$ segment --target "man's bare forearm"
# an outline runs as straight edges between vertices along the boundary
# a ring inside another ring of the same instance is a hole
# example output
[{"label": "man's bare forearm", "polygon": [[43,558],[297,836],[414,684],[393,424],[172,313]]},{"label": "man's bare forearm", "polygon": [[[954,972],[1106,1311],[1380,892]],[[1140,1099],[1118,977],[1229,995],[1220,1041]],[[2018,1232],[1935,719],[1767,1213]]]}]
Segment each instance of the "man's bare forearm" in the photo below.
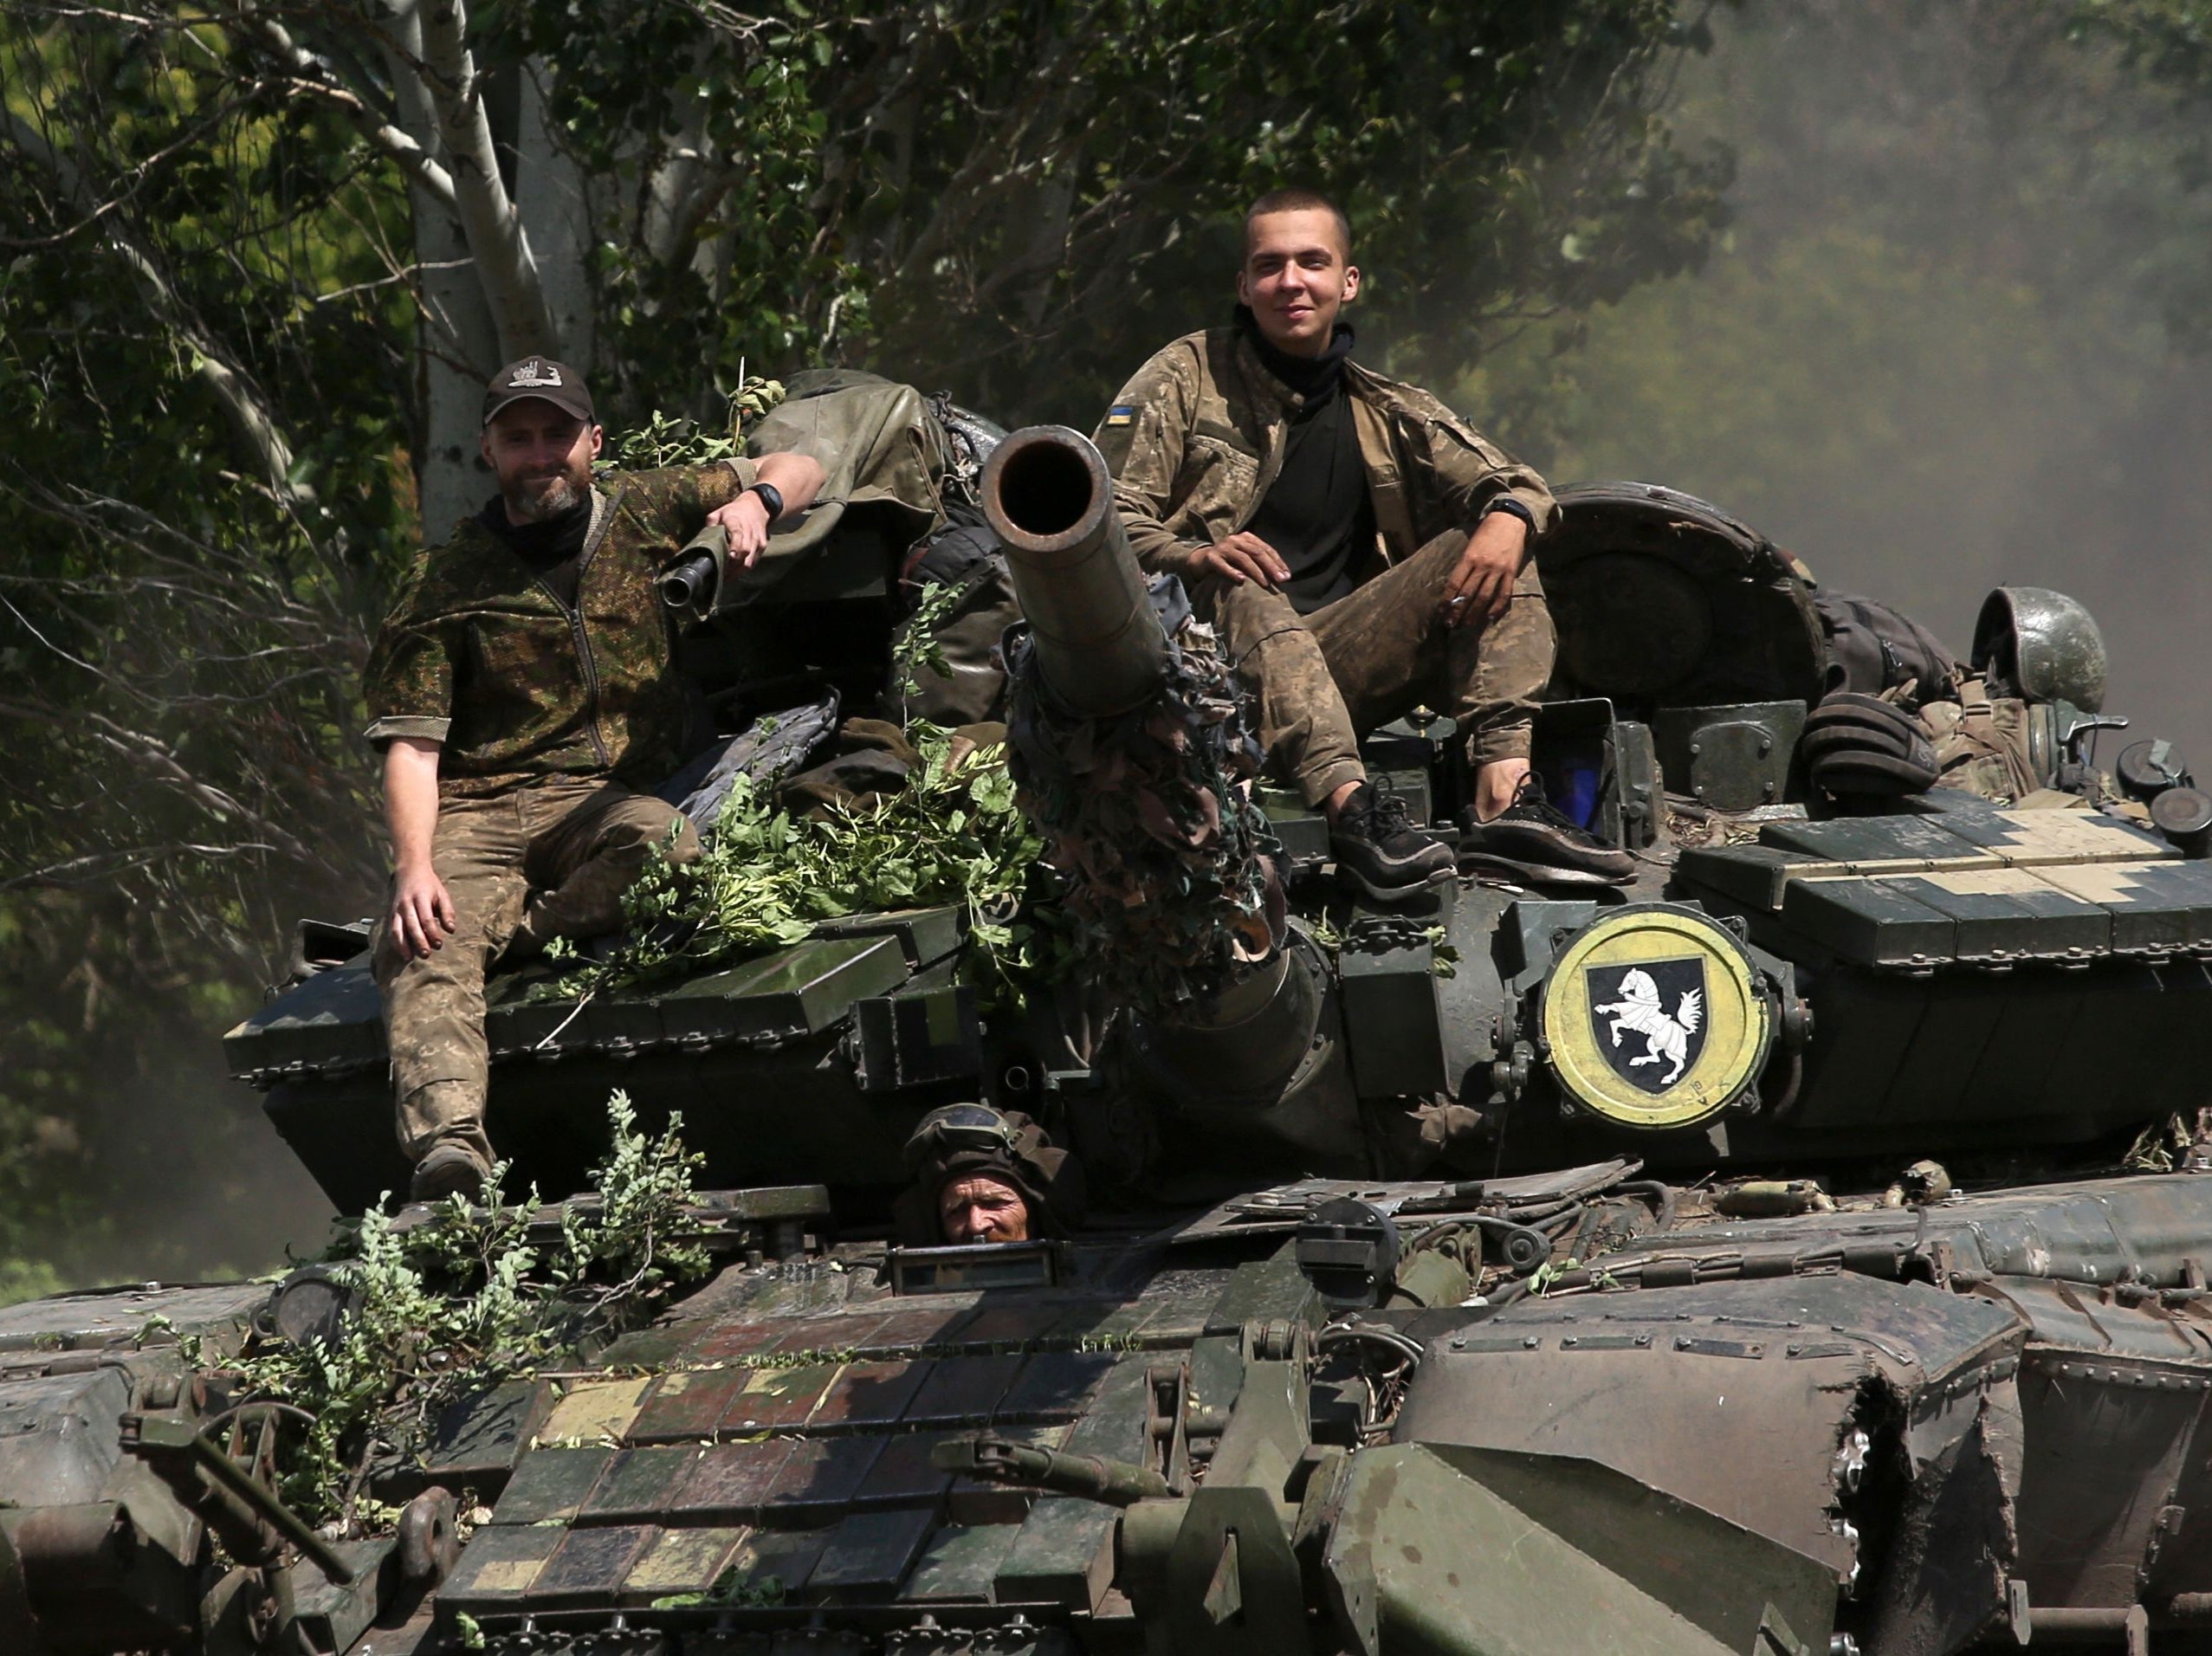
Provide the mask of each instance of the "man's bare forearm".
[{"label": "man's bare forearm", "polygon": [[391,740],[386,749],[384,774],[385,819],[391,839],[395,869],[401,870],[429,870],[438,810],[438,775],[441,744],[425,740],[403,737]]},{"label": "man's bare forearm", "polygon": [[[757,562],[767,543],[771,521],[761,495],[750,488],[707,515],[706,522],[724,530],[731,570],[749,569]],[[811,456],[786,450],[764,456],[755,463],[756,482],[773,488],[781,501],[780,516],[786,519],[811,507],[826,479],[823,466]]]},{"label": "man's bare forearm", "polygon": [[793,450],[768,454],[754,463],[758,480],[775,488],[780,495],[786,517],[805,509],[812,504],[826,479],[824,467],[812,456]]}]

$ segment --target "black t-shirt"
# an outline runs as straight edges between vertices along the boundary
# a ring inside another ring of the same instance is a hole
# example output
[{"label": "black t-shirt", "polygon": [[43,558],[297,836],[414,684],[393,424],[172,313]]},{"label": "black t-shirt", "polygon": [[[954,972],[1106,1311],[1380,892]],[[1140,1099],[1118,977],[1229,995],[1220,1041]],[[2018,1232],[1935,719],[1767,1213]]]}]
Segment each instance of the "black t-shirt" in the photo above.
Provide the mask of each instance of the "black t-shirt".
[{"label": "black t-shirt", "polygon": [[1354,333],[1348,324],[1337,323],[1329,347],[1317,359],[1294,358],[1276,350],[1260,333],[1242,306],[1238,318],[1270,372],[1304,399],[1289,416],[1280,470],[1247,527],[1277,551],[1292,572],[1284,588],[1297,611],[1307,614],[1353,592],[1360,563],[1374,544],[1376,527],[1350,398],[1342,389],[1342,365],[1352,348]]},{"label": "black t-shirt", "polygon": [[573,611],[578,605],[581,558],[592,517],[589,497],[568,511],[549,519],[521,526],[509,523],[502,500],[495,495],[479,516],[481,525],[511,548],[553,592],[565,607]]}]

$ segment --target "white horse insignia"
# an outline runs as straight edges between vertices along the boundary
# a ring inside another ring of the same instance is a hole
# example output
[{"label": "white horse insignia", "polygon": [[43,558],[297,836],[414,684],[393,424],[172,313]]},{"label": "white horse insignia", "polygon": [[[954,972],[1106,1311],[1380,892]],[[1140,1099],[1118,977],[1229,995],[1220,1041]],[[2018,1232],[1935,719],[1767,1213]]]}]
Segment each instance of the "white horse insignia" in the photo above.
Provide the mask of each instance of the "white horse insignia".
[{"label": "white horse insignia", "polygon": [[1627,1061],[1632,1067],[1665,1062],[1672,1066],[1659,1083],[1664,1088],[1679,1078],[1687,1060],[1689,1038],[1698,1031],[1702,1022],[1702,991],[1693,989],[1683,993],[1672,1015],[1665,1009],[1653,978],[1643,969],[1630,969],[1618,986],[1623,999],[1594,1006],[1598,1017],[1612,1019],[1609,1037],[1614,1048],[1621,1046],[1625,1031],[1645,1037],[1646,1052]]}]

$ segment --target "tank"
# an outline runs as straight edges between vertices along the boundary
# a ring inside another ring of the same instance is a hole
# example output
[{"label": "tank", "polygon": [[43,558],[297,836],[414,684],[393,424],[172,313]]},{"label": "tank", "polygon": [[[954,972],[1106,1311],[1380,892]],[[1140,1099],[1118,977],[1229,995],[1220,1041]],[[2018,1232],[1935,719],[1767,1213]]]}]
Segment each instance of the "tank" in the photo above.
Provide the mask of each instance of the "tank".
[{"label": "tank", "polygon": [[[689,1219],[715,1268],[656,1316],[444,1407],[422,1438],[362,1454],[358,1523],[318,1531],[281,1498],[281,1458],[308,1425],[237,1383],[236,1354],[332,1335],[348,1313],[343,1271],[213,1286],[138,1285],[0,1310],[0,1650],[651,1656],[1657,1653],[1946,1653],[2025,1643],[2212,1650],[2212,1191],[2196,1140],[2212,1062],[2212,814],[2171,744],[2132,747],[2116,783],[2093,767],[2096,718],[2056,699],[1918,713],[1946,767],[1972,719],[2008,733],[2028,786],[2002,803],[1953,786],[1831,802],[1810,796],[1801,733],[1835,688],[1821,593],[1788,553],[1703,501],[1642,483],[1568,489],[1540,560],[1562,639],[1535,757],[1552,799],[1639,861],[1625,888],[1478,858],[1398,909],[1349,900],[1331,879],[1325,823],[1290,798],[1245,784],[1249,735],[1210,636],[1129,557],[1098,456],[1073,432],[1032,428],[997,448],[981,495],[1028,622],[1006,641],[1014,766],[1064,871],[1032,902],[1081,916],[1073,962],[1017,1000],[982,998],[959,907],[857,915],[715,973],[573,1006],[508,986],[494,994],[492,1134],[542,1190],[582,1190],[619,1086],[650,1124],[678,1109],[706,1169]],[[305,926],[294,980],[227,1038],[234,1066],[343,1212],[400,1183],[363,930]],[[892,1228],[909,1135],[929,1111],[968,1100],[1026,1114],[1090,1170],[1090,1212],[1069,1234],[1007,1244],[915,1244]],[[1448,721],[1416,715],[1370,738],[1369,765],[1448,836],[1468,782]],[[1142,812],[1097,802],[1145,764],[1178,831],[1171,891],[1116,906],[1096,880]],[[528,1217],[547,1238],[593,1205],[581,1196]],[[798,572],[799,589],[847,602],[857,583]]]}]

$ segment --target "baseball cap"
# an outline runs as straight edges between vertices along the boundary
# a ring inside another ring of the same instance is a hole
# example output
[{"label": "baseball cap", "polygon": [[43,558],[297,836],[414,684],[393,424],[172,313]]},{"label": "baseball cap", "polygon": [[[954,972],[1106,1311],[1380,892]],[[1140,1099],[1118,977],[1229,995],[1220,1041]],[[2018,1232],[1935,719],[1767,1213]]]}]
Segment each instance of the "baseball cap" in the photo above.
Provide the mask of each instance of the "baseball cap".
[{"label": "baseball cap", "polygon": [[499,412],[514,403],[534,398],[547,401],[586,423],[595,421],[592,401],[580,373],[566,365],[538,354],[520,359],[500,370],[487,385],[482,424],[488,425]]}]

